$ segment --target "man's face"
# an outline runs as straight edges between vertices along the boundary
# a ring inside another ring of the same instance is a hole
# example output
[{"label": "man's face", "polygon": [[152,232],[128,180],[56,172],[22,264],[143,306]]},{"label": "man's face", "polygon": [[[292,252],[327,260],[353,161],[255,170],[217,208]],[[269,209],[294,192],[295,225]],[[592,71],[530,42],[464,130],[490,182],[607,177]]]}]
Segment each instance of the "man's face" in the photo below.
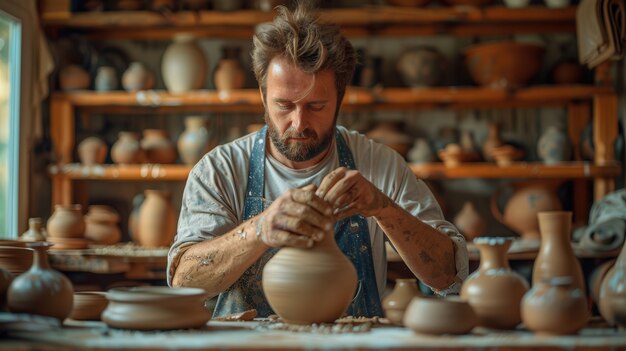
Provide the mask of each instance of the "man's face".
[{"label": "man's face", "polygon": [[282,57],[276,57],[270,63],[266,83],[266,110],[265,119],[268,126],[270,138],[275,149],[280,155],[273,155],[279,159],[283,157],[292,163],[311,161],[315,164],[328,148],[332,141],[336,119],[337,95],[333,71],[322,71],[314,75],[303,72]]}]

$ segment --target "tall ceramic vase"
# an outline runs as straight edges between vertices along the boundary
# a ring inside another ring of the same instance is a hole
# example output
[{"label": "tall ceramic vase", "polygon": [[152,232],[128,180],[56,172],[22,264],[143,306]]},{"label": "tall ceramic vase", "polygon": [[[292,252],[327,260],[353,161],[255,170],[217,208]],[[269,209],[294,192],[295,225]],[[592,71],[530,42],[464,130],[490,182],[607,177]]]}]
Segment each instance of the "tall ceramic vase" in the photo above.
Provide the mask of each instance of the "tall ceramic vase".
[{"label": "tall ceramic vase", "polygon": [[282,249],[268,261],[263,270],[262,284],[265,295],[271,307],[285,322],[295,324],[332,323],[344,313],[355,294],[357,283],[356,271],[352,263],[346,258],[337,245],[332,231],[326,233],[325,237],[313,247],[309,249],[303,249],[287,247]]},{"label": "tall ceramic vase", "polygon": [[48,261],[47,249],[52,244],[44,242],[39,242],[31,244],[34,254],[33,264],[29,270],[14,279],[9,288],[7,294],[7,303],[10,311],[16,313],[26,313],[53,317],[62,321],[71,313],[73,305],[73,287],[69,279],[62,274],[50,268]]},{"label": "tall ceramic vase", "polygon": [[403,320],[406,309],[413,298],[417,296],[422,296],[418,288],[416,279],[396,279],[396,284],[393,291],[383,299],[383,308],[385,312],[385,317],[389,319],[394,324],[399,325],[403,325]]},{"label": "tall ceramic vase", "polygon": [[580,263],[574,253],[572,248],[570,239],[571,233],[572,213],[567,211],[548,211],[539,213],[538,217],[541,236],[541,244],[539,252],[534,262],[533,268],[532,279],[533,285],[541,281],[545,281],[551,278],[561,276],[568,276],[572,278],[572,285],[577,288],[580,288],[584,295],[585,289],[585,282]]},{"label": "tall ceramic vase", "polygon": [[626,245],[624,245],[614,265],[609,271],[603,280],[600,288],[599,299],[599,310],[604,319],[611,325],[617,324],[622,329],[626,328]]},{"label": "tall ceramic vase", "polygon": [[525,279],[510,268],[507,256],[507,251],[511,245],[512,239],[500,237],[484,237],[473,240],[480,251],[480,267],[467,278],[461,289],[461,297],[469,302],[479,318],[478,325],[498,329],[514,329],[521,321],[520,304],[524,295],[528,290],[529,286]]},{"label": "tall ceramic vase", "polygon": [[169,92],[176,94],[183,93],[195,89],[199,89],[203,87],[207,73],[208,62],[203,52],[197,44],[193,35],[186,33],[182,33],[174,36],[174,41],[166,50],[162,59],[162,74],[164,82]]},{"label": "tall ceramic vase", "polygon": [[149,247],[162,247],[171,245],[176,229],[176,224],[175,211],[170,201],[170,193],[158,190],[145,190],[145,200],[141,206],[138,217],[138,233],[135,233],[134,238],[140,246]]},{"label": "tall ceramic vase", "polygon": [[207,152],[215,146],[211,134],[205,125],[206,121],[203,117],[193,116],[185,118],[185,131],[180,136],[177,143],[179,156],[185,164],[192,165],[196,164]]}]

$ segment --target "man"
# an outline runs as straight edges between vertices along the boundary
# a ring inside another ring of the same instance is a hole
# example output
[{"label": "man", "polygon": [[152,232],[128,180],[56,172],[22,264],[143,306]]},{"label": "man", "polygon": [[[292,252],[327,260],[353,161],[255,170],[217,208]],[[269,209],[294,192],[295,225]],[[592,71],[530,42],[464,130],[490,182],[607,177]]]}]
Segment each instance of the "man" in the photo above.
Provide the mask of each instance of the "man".
[{"label": "man", "polygon": [[459,291],[461,281],[467,276],[467,255],[464,239],[453,226],[444,220],[440,209],[425,184],[417,180],[397,153],[358,134],[336,126],[340,103],[354,70],[355,52],[336,27],[318,23],[317,18],[303,3],[293,13],[282,7],[274,21],[257,32],[254,38],[253,65],[265,108],[266,128],[210,151],[191,171],[184,192],[177,236],[168,256],[168,283],[172,286],[191,286],[204,288],[213,296],[219,295],[214,315],[220,316],[255,308],[260,316],[272,314],[261,287],[261,273],[264,265],[280,247],[311,247],[327,233],[333,233],[342,251],[352,260],[358,272],[359,290],[347,313],[357,316],[383,316],[380,299],[386,277],[385,236],[390,240],[414,274],[440,295]]}]

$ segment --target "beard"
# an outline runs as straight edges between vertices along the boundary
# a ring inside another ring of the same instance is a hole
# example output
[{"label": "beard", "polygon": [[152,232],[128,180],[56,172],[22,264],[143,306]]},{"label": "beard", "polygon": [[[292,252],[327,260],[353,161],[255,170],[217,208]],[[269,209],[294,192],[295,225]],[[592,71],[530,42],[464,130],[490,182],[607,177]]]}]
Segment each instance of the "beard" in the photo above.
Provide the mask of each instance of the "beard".
[{"label": "beard", "polygon": [[[304,129],[301,133],[297,132],[291,127],[281,135],[267,114],[266,113],[265,118],[268,128],[270,139],[273,144],[279,152],[289,160],[295,162],[301,162],[310,160],[325,151],[331,143],[334,133],[334,127],[330,129],[321,136],[311,129]],[[288,140],[291,138],[307,138],[307,141],[300,141]]]}]

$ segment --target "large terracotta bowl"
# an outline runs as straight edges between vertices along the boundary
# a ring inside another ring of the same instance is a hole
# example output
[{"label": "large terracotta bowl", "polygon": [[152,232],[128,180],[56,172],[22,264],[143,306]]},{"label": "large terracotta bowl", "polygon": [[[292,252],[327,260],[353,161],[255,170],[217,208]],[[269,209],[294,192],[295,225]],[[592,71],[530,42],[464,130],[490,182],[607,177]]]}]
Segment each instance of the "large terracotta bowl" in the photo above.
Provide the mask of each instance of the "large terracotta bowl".
[{"label": "large terracotta bowl", "polygon": [[478,321],[477,316],[473,309],[468,302],[461,300],[457,295],[444,298],[432,297],[415,297],[408,306],[404,316],[404,325],[415,332],[421,334],[437,335],[448,334],[465,334],[470,332],[476,325]]},{"label": "large terracotta bowl", "polygon": [[211,317],[210,311],[204,308],[204,302],[208,295],[203,289],[195,288],[175,288],[147,286],[145,287],[123,288],[110,289],[107,293],[108,305],[101,315],[101,319],[110,327],[140,330],[164,330],[194,328],[203,327]]},{"label": "large terracotta bowl", "polygon": [[466,63],[470,74],[473,80],[479,85],[500,88],[512,88],[521,87],[525,85],[540,71],[545,50],[543,46],[535,44],[511,42],[494,42],[474,45],[465,50]]}]

